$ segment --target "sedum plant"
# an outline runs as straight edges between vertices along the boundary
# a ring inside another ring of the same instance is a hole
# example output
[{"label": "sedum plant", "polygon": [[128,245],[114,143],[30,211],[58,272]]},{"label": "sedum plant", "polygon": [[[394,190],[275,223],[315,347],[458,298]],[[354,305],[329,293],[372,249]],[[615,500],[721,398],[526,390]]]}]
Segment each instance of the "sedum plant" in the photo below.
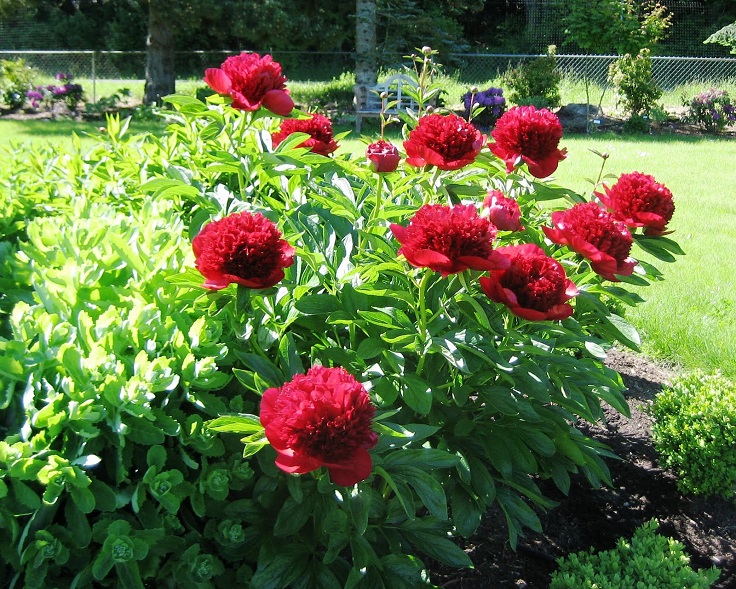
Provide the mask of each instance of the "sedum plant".
[{"label": "sedum plant", "polygon": [[[668,262],[682,251],[665,232],[674,212],[673,195],[652,177],[637,173],[586,198],[544,179],[565,161],[561,126],[552,113],[528,107],[506,111],[489,140],[461,117],[426,108],[435,92],[431,48],[417,61],[418,112],[406,115],[403,150],[383,139],[368,146],[367,157],[340,154],[329,118],[294,110],[278,63],[247,53],[205,73],[216,94],[204,101],[182,95],[167,98],[175,109],[165,137],[128,137],[125,124],[111,117],[106,137],[87,153],[60,154],[52,161],[30,152],[18,184],[21,201],[1,214],[11,281],[25,294],[5,301],[7,329],[0,334],[0,406],[4,438],[0,445],[0,548],[7,561],[0,570],[2,583],[18,586],[222,588],[363,588],[432,586],[425,556],[458,568],[473,564],[452,539],[472,536],[489,505],[499,505],[513,546],[526,529],[541,530],[536,510],[555,507],[536,482],[548,478],[567,494],[573,474],[582,473],[594,486],[609,482],[605,446],[581,433],[576,424],[600,419],[602,400],[627,414],[621,378],[602,363],[614,341],[638,349],[639,335],[609,304],[635,305],[642,300],[625,287],[661,279],[654,266],[635,260],[642,250]],[[22,203],[47,203],[43,211]]]},{"label": "sedum plant", "polygon": [[736,439],[736,384],[717,373],[709,375],[697,372],[680,376],[655,397],[651,409],[654,420],[652,436],[663,466],[674,471],[678,479],[678,487],[685,493],[716,495],[733,498],[736,493],[736,459],[733,449]]},{"label": "sedum plant", "polygon": [[695,571],[689,565],[689,559],[684,552],[684,546],[681,542],[657,534],[658,522],[652,519],[636,530],[631,540],[619,539],[614,549],[598,552],[580,552],[558,559],[559,569],[552,574],[550,589],[680,589],[684,587],[692,589],[708,589],[720,576],[717,568]]}]

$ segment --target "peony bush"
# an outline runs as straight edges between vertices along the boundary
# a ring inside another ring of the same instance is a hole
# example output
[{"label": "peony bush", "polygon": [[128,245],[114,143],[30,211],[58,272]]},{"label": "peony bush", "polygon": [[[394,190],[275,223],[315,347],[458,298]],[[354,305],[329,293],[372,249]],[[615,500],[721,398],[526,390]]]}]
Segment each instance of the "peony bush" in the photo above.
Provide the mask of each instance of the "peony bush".
[{"label": "peony bush", "polygon": [[[607,350],[616,342],[638,349],[639,335],[609,304],[637,305],[642,299],[625,288],[662,278],[653,265],[635,261],[643,250],[666,262],[682,251],[664,232],[674,209],[672,194],[652,178],[620,181],[585,198],[547,178],[566,158],[554,114],[525,107],[508,110],[491,140],[462,118],[426,107],[433,88],[433,52],[427,47],[415,60],[419,112],[406,114],[402,147],[381,138],[369,145],[365,155],[335,155],[342,137],[327,118],[290,108],[282,69],[269,58],[243,53],[204,75],[217,94],[203,102],[187,95],[167,98],[176,110],[164,138],[127,136],[125,123],[109,118],[106,139],[88,153],[59,154],[46,166],[41,155],[14,153],[1,163],[7,183],[2,260],[14,296],[3,301],[0,340],[0,406],[5,436],[0,445],[0,547],[5,558],[0,581],[23,587],[353,588],[432,586],[427,558],[461,568],[473,563],[453,539],[473,535],[489,505],[499,505],[512,546],[526,529],[541,530],[535,510],[555,507],[538,484],[548,478],[566,494],[573,476],[583,475],[594,485],[609,483],[605,446],[580,432],[579,422],[599,420],[602,400],[627,414],[621,378],[604,365]],[[23,203],[49,203],[43,210]]]}]

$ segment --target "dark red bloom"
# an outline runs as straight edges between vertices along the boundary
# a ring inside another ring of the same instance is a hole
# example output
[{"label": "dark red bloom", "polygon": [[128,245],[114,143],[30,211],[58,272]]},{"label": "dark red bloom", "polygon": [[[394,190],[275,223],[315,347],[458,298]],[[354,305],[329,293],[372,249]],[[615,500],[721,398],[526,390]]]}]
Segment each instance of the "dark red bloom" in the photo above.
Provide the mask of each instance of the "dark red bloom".
[{"label": "dark red bloom", "polygon": [[612,187],[604,186],[604,194],[595,193],[602,203],[611,210],[615,217],[622,221],[630,228],[644,227],[646,235],[662,235],[669,232],[665,231],[667,223],[671,220],[675,207],[671,191],[665,186],[655,181],[652,176],[636,172],[621,175],[616,183]]},{"label": "dark red bloom", "polygon": [[333,137],[332,123],[330,119],[318,113],[314,113],[309,119],[286,119],[282,121],[279,131],[272,134],[272,139],[274,147],[278,146],[282,142],[291,134],[297,132],[309,134],[310,138],[299,144],[299,147],[304,147],[308,148],[313,152],[323,155],[327,155],[335,151],[338,146]]},{"label": "dark red bloom", "polygon": [[380,140],[367,146],[366,154],[372,170],[379,173],[386,172],[392,172],[396,170],[401,159],[399,152],[397,147],[391,143],[384,140]]},{"label": "dark red bloom", "polygon": [[269,54],[262,57],[256,53],[244,53],[228,57],[219,68],[210,68],[205,71],[204,81],[217,93],[231,96],[233,108],[248,111],[255,111],[262,105],[273,113],[283,116],[289,115],[294,107],[294,103],[285,87],[286,78],[281,74],[281,67]]},{"label": "dark red bloom", "polygon": [[445,115],[435,114],[430,114],[419,119],[418,124],[409,134],[408,138],[404,143],[404,147],[407,154],[407,163],[416,167],[422,167],[426,165],[433,165],[443,170],[455,170],[463,167],[473,162],[482,149],[485,138],[475,127],[464,119],[454,114]]},{"label": "dark red bloom", "polygon": [[487,195],[483,203],[483,215],[488,217],[489,219],[498,229],[506,231],[523,231],[524,227],[521,224],[521,212],[518,204],[515,199],[507,197],[499,190],[490,190]]},{"label": "dark red bloom", "polygon": [[538,178],[548,177],[557,169],[558,163],[566,157],[566,150],[560,150],[558,146],[563,134],[563,129],[556,115],[545,108],[539,110],[532,106],[519,106],[511,109],[501,116],[491,134],[495,142],[489,144],[489,148],[496,156],[505,161],[509,172],[524,161],[527,165],[529,173]]},{"label": "dark red bloom", "polygon": [[507,267],[509,262],[495,251],[492,246],[497,230],[488,220],[479,216],[476,207],[472,205],[459,205],[451,208],[445,205],[424,205],[415,214],[407,227],[391,223],[391,230],[402,246],[397,253],[404,255],[409,263],[416,267],[427,267],[446,276],[463,271],[469,268],[476,270],[490,270]]},{"label": "dark red bloom", "polygon": [[373,466],[368,450],[377,444],[378,436],[371,428],[375,410],[365,389],[354,377],[342,368],[314,366],[305,375],[298,375],[281,387],[267,389],[262,396],[260,419],[270,444],[277,451],[276,466],[288,473],[307,473],[322,466],[327,467],[332,481],[338,485],[351,486],[368,477]]},{"label": "dark red bloom", "polygon": [[507,269],[491,271],[489,277],[481,277],[479,281],[483,291],[493,301],[507,305],[512,313],[525,319],[536,321],[549,319],[556,320],[565,319],[573,314],[573,308],[567,301],[578,294],[577,288],[567,277],[560,263],[545,254],[544,250],[535,244],[524,244],[514,246],[502,247],[497,250],[509,259],[510,265]]},{"label": "dark red bloom", "polygon": [[548,238],[557,244],[566,245],[576,252],[590,260],[593,270],[608,280],[617,281],[615,275],[630,276],[637,263],[635,259],[629,257],[633,241],[632,235],[623,223],[594,202],[576,204],[569,210],[552,212],[551,217],[554,228],[541,227]]},{"label": "dark red bloom", "polygon": [[223,289],[233,282],[251,288],[269,288],[284,278],[284,268],[293,265],[294,248],[281,238],[281,234],[272,222],[259,213],[255,214],[244,212],[233,214],[208,224],[202,230],[193,240],[192,244],[196,259],[195,264],[206,280],[204,286],[211,289]]}]

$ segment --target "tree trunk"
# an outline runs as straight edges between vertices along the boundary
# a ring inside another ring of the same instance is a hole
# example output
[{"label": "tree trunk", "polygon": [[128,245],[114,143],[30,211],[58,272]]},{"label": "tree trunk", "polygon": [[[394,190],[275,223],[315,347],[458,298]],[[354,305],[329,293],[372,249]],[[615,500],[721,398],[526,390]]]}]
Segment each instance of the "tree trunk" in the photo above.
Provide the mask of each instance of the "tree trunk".
[{"label": "tree trunk", "polygon": [[175,69],[174,40],[169,11],[166,0],[148,0],[149,11],[148,34],[146,46],[146,77],[144,103],[149,104],[161,104],[163,96],[175,93]]},{"label": "tree trunk", "polygon": [[376,0],[356,0],[356,34],[355,38],[356,54],[356,86],[361,87],[375,86],[377,82],[376,46]]}]

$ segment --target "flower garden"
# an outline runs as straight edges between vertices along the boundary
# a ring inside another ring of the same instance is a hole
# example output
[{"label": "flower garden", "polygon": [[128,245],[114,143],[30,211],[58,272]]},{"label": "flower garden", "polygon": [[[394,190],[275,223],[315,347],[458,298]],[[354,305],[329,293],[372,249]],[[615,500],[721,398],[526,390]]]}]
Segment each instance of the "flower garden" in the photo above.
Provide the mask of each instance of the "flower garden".
[{"label": "flower garden", "polygon": [[[178,94],[166,99],[176,110],[165,137],[129,137],[119,119],[109,118],[106,139],[91,154],[16,167],[13,200],[0,219],[4,298],[0,300],[0,388],[4,438],[0,445],[0,544],[6,563],[0,581],[14,587],[353,588],[434,586],[427,561],[461,569],[473,563],[455,540],[472,536],[491,506],[501,509],[512,548],[527,530],[541,530],[538,513],[555,506],[540,484],[548,481],[566,495],[578,473],[594,486],[610,483],[607,447],[583,431],[602,417],[604,403],[628,415],[623,380],[603,362],[614,344],[638,350],[640,337],[618,310],[644,301],[630,290],[664,278],[642,253],[668,263],[683,252],[668,231],[678,197],[642,169],[597,186],[591,200],[546,180],[566,159],[562,128],[554,113],[528,105],[490,114],[497,119],[488,136],[473,124],[474,94],[469,97],[467,119],[431,106],[440,89],[429,75],[433,53],[428,47],[416,58],[418,112],[403,115],[403,143],[372,139],[364,157],[334,155],[340,140],[326,116],[296,110],[279,63],[256,54],[235,55],[203,75],[216,94],[203,101]],[[673,577],[706,588],[718,577],[717,569],[693,572],[680,557]],[[554,581],[554,587],[582,587],[567,568]],[[644,552],[673,549],[647,537]]]}]

